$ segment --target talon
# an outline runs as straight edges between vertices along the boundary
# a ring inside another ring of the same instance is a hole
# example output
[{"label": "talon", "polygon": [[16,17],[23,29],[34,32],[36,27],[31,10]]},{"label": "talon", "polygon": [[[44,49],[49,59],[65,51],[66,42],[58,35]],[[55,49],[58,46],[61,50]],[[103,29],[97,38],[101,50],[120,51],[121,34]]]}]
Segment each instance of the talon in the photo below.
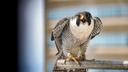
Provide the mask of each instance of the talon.
[{"label": "talon", "polygon": [[72,60],[68,57],[67,57],[64,62],[65,65],[66,63],[66,61]]},{"label": "talon", "polygon": [[77,64],[80,66],[81,65],[79,61],[75,58],[73,56],[72,60]]},{"label": "talon", "polygon": [[77,57],[76,58],[80,61],[85,61],[86,59],[85,55],[81,55]]},{"label": "talon", "polygon": [[58,55],[60,53],[58,52],[55,54]]},{"label": "talon", "polygon": [[66,58],[64,61],[64,64],[66,64]]},{"label": "talon", "polygon": [[71,53],[68,53],[68,56],[67,60],[73,60],[76,64],[80,65],[80,62],[76,59],[78,58],[74,57]]},{"label": "talon", "polygon": [[75,60],[77,59],[73,57],[71,58],[73,59],[75,63],[79,64],[79,61]]}]

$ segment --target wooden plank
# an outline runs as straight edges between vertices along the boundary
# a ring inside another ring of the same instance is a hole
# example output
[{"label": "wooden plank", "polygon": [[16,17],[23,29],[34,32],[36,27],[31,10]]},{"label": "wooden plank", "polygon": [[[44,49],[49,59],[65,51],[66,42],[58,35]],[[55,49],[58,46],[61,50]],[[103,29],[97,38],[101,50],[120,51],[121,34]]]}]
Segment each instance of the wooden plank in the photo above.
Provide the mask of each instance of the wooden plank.
[{"label": "wooden plank", "polygon": [[123,62],[117,61],[110,61],[96,60],[90,60],[79,62],[82,64],[80,66],[78,65],[74,62],[73,61],[67,62],[64,64],[64,60],[62,59],[60,60],[58,60],[56,65],[60,70],[63,69],[109,69],[122,70],[128,70],[128,64],[123,64]]}]

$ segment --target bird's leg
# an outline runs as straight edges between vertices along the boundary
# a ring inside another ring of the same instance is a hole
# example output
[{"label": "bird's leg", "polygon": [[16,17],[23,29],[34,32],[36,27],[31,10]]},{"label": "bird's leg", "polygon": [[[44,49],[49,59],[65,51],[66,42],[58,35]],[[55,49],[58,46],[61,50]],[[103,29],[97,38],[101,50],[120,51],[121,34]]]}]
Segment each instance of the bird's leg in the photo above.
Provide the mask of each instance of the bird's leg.
[{"label": "bird's leg", "polygon": [[84,54],[81,55],[76,57],[77,60],[82,61],[86,60],[86,58]]},{"label": "bird's leg", "polygon": [[80,47],[79,52],[77,58],[76,56],[77,60],[82,61],[86,60],[86,58],[85,51],[83,51]]},{"label": "bird's leg", "polygon": [[80,65],[80,62],[76,59],[78,58],[74,57],[71,53],[68,53],[67,56],[66,61],[68,61],[73,60],[76,64]]}]

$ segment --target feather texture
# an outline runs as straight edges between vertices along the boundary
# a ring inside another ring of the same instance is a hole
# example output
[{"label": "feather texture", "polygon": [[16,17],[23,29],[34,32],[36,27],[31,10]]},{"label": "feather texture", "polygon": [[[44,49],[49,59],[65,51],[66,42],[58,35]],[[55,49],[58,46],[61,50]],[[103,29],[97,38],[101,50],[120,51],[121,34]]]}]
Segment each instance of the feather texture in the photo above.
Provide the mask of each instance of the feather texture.
[{"label": "feather texture", "polygon": [[91,36],[91,40],[92,39],[101,32],[101,31],[103,27],[103,25],[100,19],[101,18],[95,17],[94,18],[94,28],[90,36]]},{"label": "feather texture", "polygon": [[[81,14],[85,14],[84,15],[87,19],[86,18],[86,22],[82,22],[79,20],[78,19],[79,16],[77,16],[78,14],[75,16],[70,18],[64,18],[57,23],[57,24],[52,31],[51,36],[51,40],[55,40],[56,47],[58,51],[58,53],[56,54],[62,55],[63,53],[65,57],[68,53],[74,54],[73,55],[75,56],[80,55],[84,55],[85,52],[88,44],[90,40],[91,39],[92,39],[101,32],[102,28],[102,23],[100,19],[101,18],[95,17],[94,16],[94,20],[92,17],[90,13],[86,12],[81,12]],[[62,52],[62,54],[59,53]]]}]

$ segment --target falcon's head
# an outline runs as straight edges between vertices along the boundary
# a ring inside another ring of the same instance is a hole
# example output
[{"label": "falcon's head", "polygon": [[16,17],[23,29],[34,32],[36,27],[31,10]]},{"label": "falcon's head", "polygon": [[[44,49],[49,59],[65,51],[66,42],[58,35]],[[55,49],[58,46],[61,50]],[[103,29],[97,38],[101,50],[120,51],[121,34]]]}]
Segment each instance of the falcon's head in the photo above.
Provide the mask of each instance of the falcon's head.
[{"label": "falcon's head", "polygon": [[83,12],[79,12],[79,13],[75,15],[73,19],[75,19],[77,26],[79,26],[81,24],[85,24],[87,22],[88,25],[92,24],[91,23],[92,16],[89,12],[85,11]]}]

